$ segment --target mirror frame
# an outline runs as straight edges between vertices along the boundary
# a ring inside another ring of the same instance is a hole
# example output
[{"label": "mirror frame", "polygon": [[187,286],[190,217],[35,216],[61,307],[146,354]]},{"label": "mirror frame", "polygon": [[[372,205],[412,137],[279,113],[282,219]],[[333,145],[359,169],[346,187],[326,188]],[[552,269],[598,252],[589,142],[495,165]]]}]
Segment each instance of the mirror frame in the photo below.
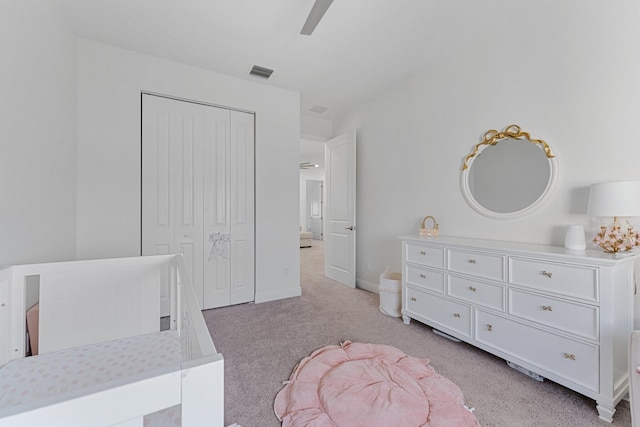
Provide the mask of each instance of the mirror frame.
[{"label": "mirror frame", "polygon": [[[482,142],[478,143],[469,154],[465,157],[463,165],[461,169],[461,188],[463,196],[469,205],[477,212],[487,217],[495,219],[510,219],[520,217],[530,213],[541,206],[548,197],[555,185],[558,173],[558,168],[557,159],[546,142],[539,139],[532,139],[529,133],[522,131],[519,125],[512,124],[506,128],[501,132],[491,129],[484,133]],[[549,177],[546,188],[539,197],[528,206],[516,211],[503,213],[493,211],[478,203],[472,195],[469,182],[470,170],[474,160],[483,150],[493,146],[506,139],[524,139],[537,145],[545,154],[549,163]]]}]

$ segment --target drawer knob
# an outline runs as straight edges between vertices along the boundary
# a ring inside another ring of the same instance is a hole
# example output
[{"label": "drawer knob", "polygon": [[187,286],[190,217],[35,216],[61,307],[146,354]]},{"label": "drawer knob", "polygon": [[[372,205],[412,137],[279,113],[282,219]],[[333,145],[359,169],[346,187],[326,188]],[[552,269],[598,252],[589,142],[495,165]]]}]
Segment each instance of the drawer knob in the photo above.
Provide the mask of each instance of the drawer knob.
[{"label": "drawer knob", "polygon": [[471,286],[469,286],[469,290],[473,292],[476,292],[476,288]]},{"label": "drawer knob", "polygon": [[542,306],[542,310],[545,311],[553,311],[551,306]]},{"label": "drawer knob", "polygon": [[474,259],[470,259],[469,258],[468,263],[472,264],[476,264],[476,260]]},{"label": "drawer knob", "polygon": [[426,278],[426,275],[424,274],[420,274],[420,276],[418,277],[422,278]]},{"label": "drawer knob", "polygon": [[411,301],[415,301],[414,302],[418,300],[414,297],[411,297]]},{"label": "drawer knob", "polygon": [[491,324],[488,324],[486,325],[487,331],[492,331],[492,326]]},{"label": "drawer knob", "polygon": [[566,353],[562,353],[564,358],[567,359],[574,360],[574,361],[576,360],[576,356],[573,354]]},{"label": "drawer knob", "polygon": [[426,255],[426,252],[424,251],[420,251],[420,255]]},{"label": "drawer knob", "polygon": [[543,271],[540,273],[544,276],[549,277],[547,278],[552,278],[552,274],[551,272]]},{"label": "drawer knob", "polygon": [[457,318],[459,318],[462,316],[458,313],[454,313],[453,316]]}]

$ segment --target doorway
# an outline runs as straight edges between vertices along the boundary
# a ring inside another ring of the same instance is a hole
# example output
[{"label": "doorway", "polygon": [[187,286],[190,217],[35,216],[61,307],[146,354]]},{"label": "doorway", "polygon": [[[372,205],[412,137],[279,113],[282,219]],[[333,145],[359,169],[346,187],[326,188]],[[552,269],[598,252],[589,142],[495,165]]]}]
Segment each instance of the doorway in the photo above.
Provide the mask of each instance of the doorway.
[{"label": "doorway", "polygon": [[[356,131],[352,130],[330,140],[321,142],[301,140],[300,161],[300,231],[311,232],[316,242],[322,242],[323,256],[325,263],[325,276],[353,288],[356,287],[355,273],[356,245],[355,203],[356,199],[355,174],[356,164]],[[301,262],[301,272],[305,267],[304,262]]]},{"label": "doorway", "polygon": [[324,275],[324,241],[323,208],[325,171],[324,167],[325,147],[325,139],[309,139],[301,138],[300,143],[299,187],[300,195],[299,225],[301,232],[311,233],[309,243],[301,244],[300,253],[300,261],[301,281],[305,281],[313,275],[319,274]]},{"label": "doorway", "polygon": [[324,181],[314,180],[306,180],[306,214],[307,224],[306,231],[311,232],[314,240],[323,240],[323,217],[322,213],[323,205],[323,193]]}]

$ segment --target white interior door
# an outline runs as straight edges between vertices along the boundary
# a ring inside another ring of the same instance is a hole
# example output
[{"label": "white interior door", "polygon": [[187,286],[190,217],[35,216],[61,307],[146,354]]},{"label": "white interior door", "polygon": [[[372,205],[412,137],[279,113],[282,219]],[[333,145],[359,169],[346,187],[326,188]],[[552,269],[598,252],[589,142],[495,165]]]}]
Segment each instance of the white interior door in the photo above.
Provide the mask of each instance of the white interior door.
[{"label": "white interior door", "polygon": [[205,191],[205,232],[206,248],[204,262],[204,308],[213,308],[253,301],[255,293],[254,214],[254,118],[253,114],[208,107],[205,114],[205,129],[206,139],[204,157]]},{"label": "white interior door", "polygon": [[[148,95],[143,95],[142,140],[142,182],[141,255],[149,255],[183,253],[186,269],[202,304],[202,253],[203,249],[202,234],[202,165],[203,123],[200,105]],[[161,315],[169,315],[170,299],[168,281],[163,279],[161,294]]]},{"label": "white interior door", "polygon": [[325,276],[351,287],[355,288],[356,231],[356,133],[354,129],[327,142],[325,150],[325,190],[326,194],[325,215]]},{"label": "white interior door", "polygon": [[230,259],[229,238],[231,232],[230,209],[230,187],[228,174],[230,131],[229,125],[230,118],[229,111],[221,108],[207,108],[205,112],[205,144],[203,154],[204,178],[204,236],[205,242],[204,265],[204,279],[207,285],[203,289],[204,295],[202,308],[211,308],[229,305],[230,297],[231,265]]},{"label": "white interior door", "polygon": [[176,176],[174,180],[176,188],[174,206],[176,222],[175,234],[177,254],[183,254],[184,264],[191,280],[196,294],[200,296],[198,303],[202,304],[203,278],[203,171],[202,163],[203,137],[203,105],[180,101],[175,101],[176,107],[177,137],[175,141],[177,164],[174,172]]},{"label": "white interior door", "polygon": [[307,230],[313,234],[313,239],[322,240],[323,236],[322,212],[323,208],[323,181],[311,180],[306,180],[306,204]]},{"label": "white interior door", "polygon": [[230,237],[232,263],[230,304],[238,304],[253,301],[255,293],[255,257],[254,228],[255,221],[254,168],[254,133],[254,115],[236,111],[231,111],[230,176],[230,185],[232,197],[230,207],[231,228],[232,232]]}]

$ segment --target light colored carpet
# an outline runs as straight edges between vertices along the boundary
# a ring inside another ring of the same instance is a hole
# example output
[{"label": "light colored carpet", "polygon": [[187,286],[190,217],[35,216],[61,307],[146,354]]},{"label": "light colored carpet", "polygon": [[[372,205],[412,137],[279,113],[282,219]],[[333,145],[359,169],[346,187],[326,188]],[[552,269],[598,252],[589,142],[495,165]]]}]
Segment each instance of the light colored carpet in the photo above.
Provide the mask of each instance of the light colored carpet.
[{"label": "light colored carpet", "polygon": [[467,405],[476,408],[474,412],[482,426],[527,427],[550,427],[631,426],[628,402],[623,401],[618,405],[613,424],[599,421],[594,401],[550,381],[538,382],[508,367],[503,360],[464,343],[455,343],[432,333],[430,328],[415,321],[406,326],[400,318],[389,317],[379,312],[379,295],[357,289],[351,289],[325,278],[323,274],[323,244],[314,240],[314,247],[301,249],[301,282],[303,293],[302,297],[257,304],[246,304],[205,311],[204,315],[215,345],[225,358],[225,424],[237,423],[245,427],[271,427],[280,425],[273,411],[274,398],[298,362],[318,348],[347,340],[391,345],[412,356],[429,359],[436,372],[450,379],[462,389]]}]

